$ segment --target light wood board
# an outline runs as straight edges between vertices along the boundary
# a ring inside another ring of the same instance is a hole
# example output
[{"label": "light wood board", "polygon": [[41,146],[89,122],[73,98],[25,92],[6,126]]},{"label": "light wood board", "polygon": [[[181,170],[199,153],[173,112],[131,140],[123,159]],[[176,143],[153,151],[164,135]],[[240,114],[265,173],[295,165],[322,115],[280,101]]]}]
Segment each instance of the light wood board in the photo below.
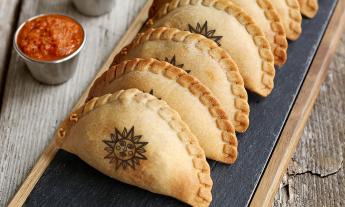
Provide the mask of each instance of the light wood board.
[{"label": "light wood board", "polygon": [[287,171],[283,177],[279,190],[275,197],[274,207],[280,207],[329,206],[340,207],[345,206],[345,166],[345,115],[345,106],[344,102],[345,98],[345,34],[343,30],[342,39],[337,46],[337,50],[330,65],[326,80],[321,87],[320,92],[305,128],[299,144],[291,160]]},{"label": "light wood board", "polygon": [[277,191],[283,175],[286,171],[289,162],[293,153],[294,152],[299,141],[305,125],[320,90],[321,85],[326,77],[330,62],[343,31],[345,22],[345,1],[339,1],[327,30],[320,45],[317,53],[307,75],[291,113],[273,153],[269,163],[255,193],[250,206],[253,207],[272,206],[274,197]]}]

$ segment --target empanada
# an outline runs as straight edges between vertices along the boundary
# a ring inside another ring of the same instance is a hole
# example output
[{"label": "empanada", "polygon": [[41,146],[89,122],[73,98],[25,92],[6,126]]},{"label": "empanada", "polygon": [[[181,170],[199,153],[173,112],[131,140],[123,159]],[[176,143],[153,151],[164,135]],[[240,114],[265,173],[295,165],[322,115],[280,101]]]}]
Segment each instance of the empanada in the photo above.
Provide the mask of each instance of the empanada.
[{"label": "empanada", "polygon": [[247,99],[247,93],[244,87],[243,80],[239,72],[236,64],[227,53],[214,42],[201,35],[179,30],[174,28],[169,28],[163,27],[155,29],[152,28],[143,33],[141,33],[134,39],[132,43],[123,49],[114,59],[114,63],[120,63],[121,61],[136,58],[152,58],[167,61],[176,66],[182,68],[189,74],[194,76],[210,89],[215,96],[221,103],[227,113],[230,120],[235,127],[236,131],[243,132],[249,127],[249,107]]},{"label": "empanada", "polygon": [[[279,16],[272,5],[269,0],[230,0],[239,6],[252,17],[265,34],[267,39],[270,43],[272,51],[274,55],[274,63],[279,66],[283,65],[286,61],[287,57],[287,50],[288,44],[286,39],[286,35],[283,24],[279,18]],[[153,17],[156,12],[167,3],[168,3],[172,0],[155,0],[152,5],[150,9],[150,16]]]},{"label": "empanada", "polygon": [[298,1],[300,5],[301,13],[307,17],[310,18],[314,18],[317,13],[319,8],[318,1],[319,0],[298,0]]},{"label": "empanada", "polygon": [[154,19],[148,22],[146,26],[159,27],[163,26],[175,28],[201,34],[214,41],[220,46],[227,51],[237,64],[240,72],[244,80],[245,87],[250,90],[262,96],[267,96],[273,90],[275,73],[274,64],[274,58],[269,43],[261,29],[257,25],[250,16],[237,6],[230,1],[218,0],[197,0],[191,1],[173,0],[160,9]]},{"label": "empanada", "polygon": [[208,206],[212,199],[211,191],[212,185],[210,174],[210,168],[206,160],[205,155],[197,140],[188,127],[181,119],[177,112],[172,109],[164,102],[151,95],[142,92],[136,89],[120,90],[113,94],[109,94],[93,99],[71,114],[69,118],[64,121],[58,131],[59,141],[64,149],[78,156],[87,163],[101,172],[122,182],[140,187],[155,193],[171,196],[194,206]]},{"label": "empanada", "polygon": [[302,29],[301,25],[302,23],[302,19],[301,12],[299,4],[297,0],[271,0],[272,5],[274,6],[279,15],[281,20],[282,20],[286,33],[287,38],[290,40],[297,40],[301,34],[302,33]]},{"label": "empanada", "polygon": [[274,62],[277,65],[282,65],[286,62],[287,58],[287,49],[288,45],[285,32],[284,27],[281,21],[277,12],[274,8],[269,0],[230,0],[239,6],[249,14],[263,31],[265,33],[266,37],[270,43],[273,54],[275,59]]},{"label": "empanada", "polygon": [[237,140],[234,128],[230,121],[229,121],[225,112],[221,107],[218,100],[213,96],[211,92],[194,77],[188,74],[183,70],[172,65],[166,62],[153,59],[138,59],[121,62],[120,64],[113,66],[100,77],[96,80],[89,93],[89,98],[95,97],[122,89],[137,88],[143,91],[152,93],[157,97],[167,102],[173,109],[177,111],[198,139],[200,144],[208,158],[226,163],[233,163],[237,157]]}]

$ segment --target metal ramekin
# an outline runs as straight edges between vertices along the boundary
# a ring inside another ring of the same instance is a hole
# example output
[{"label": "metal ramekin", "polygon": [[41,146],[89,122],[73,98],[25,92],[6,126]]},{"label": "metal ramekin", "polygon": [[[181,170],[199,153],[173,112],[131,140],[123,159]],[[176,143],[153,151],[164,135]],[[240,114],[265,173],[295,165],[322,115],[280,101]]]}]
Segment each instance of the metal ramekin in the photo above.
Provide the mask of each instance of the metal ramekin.
[{"label": "metal ramekin", "polygon": [[[86,34],[84,29],[82,25],[77,21],[73,18],[67,15],[55,13],[49,13],[45,14],[41,14],[33,17],[27,20],[19,26],[15,33],[14,40],[14,47],[19,55],[25,62],[29,70],[34,78],[40,82],[43,83],[52,85],[64,83],[72,77],[76,70],[80,52],[84,46],[86,41]],[[49,15],[60,15],[65,16],[70,18],[80,25],[82,29],[84,34],[84,38],[82,43],[78,49],[69,55],[63,58],[56,60],[51,61],[37,60],[32,58],[28,56],[23,52],[22,52],[17,43],[18,34],[22,28],[27,22],[39,17],[46,16]]]},{"label": "metal ramekin", "polygon": [[82,13],[89,16],[99,16],[107,13],[111,11],[114,6],[116,2],[116,0],[72,0],[77,9]]}]

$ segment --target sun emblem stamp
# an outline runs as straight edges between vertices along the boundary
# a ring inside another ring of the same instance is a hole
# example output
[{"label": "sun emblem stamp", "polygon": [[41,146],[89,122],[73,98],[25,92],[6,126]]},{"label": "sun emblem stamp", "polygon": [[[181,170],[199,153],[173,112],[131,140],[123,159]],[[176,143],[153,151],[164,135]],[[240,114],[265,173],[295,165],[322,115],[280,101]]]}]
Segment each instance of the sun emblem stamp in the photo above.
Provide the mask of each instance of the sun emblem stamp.
[{"label": "sun emblem stamp", "polygon": [[146,151],[145,147],[149,142],[141,142],[142,135],[135,135],[134,130],[134,125],[129,131],[125,127],[122,132],[115,128],[115,133],[111,133],[110,140],[102,140],[107,145],[104,149],[108,154],[103,159],[109,159],[111,164],[115,163],[115,169],[118,170],[121,166],[123,170],[129,169],[129,167],[135,171],[135,167],[140,165],[140,160],[147,160],[147,157],[144,155]]},{"label": "sun emblem stamp", "polygon": [[214,41],[219,45],[217,46],[221,46],[220,42],[223,37],[224,36],[219,36],[215,35],[216,31],[215,29],[209,29],[207,20],[206,20],[202,26],[200,23],[197,23],[196,27],[194,27],[190,24],[188,24],[188,28],[191,33],[201,34],[202,35]]}]

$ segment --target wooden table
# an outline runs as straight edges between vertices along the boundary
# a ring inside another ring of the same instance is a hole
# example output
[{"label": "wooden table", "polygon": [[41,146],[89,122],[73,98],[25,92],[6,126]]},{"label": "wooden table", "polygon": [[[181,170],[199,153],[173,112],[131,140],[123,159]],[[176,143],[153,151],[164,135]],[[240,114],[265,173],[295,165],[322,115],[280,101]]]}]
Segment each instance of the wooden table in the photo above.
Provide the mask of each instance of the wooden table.
[{"label": "wooden table", "polygon": [[345,33],[343,33],[341,40],[329,69],[328,77],[322,86],[319,96],[315,104],[313,111],[305,128],[299,145],[295,153],[290,162],[287,172],[282,181],[279,191],[276,196],[274,206],[295,206],[299,207],[312,206],[345,206],[345,170],[344,166],[345,154]]},{"label": "wooden table", "polygon": [[[2,40],[0,44],[0,98],[1,102],[0,133],[0,206],[4,206],[14,194],[39,156],[50,140],[58,124],[70,110],[118,41],[145,2],[145,0],[135,0],[119,1],[111,13],[100,17],[86,17],[77,12],[69,0],[32,0],[28,1],[12,0],[2,0],[0,4],[0,32]],[[314,111],[306,128],[300,145],[293,159],[276,197],[275,206],[341,206],[345,205],[344,195],[345,181],[343,162],[345,154],[345,136],[344,117],[345,107],[343,103],[345,99],[345,33],[343,40],[339,47],[338,52],[332,64],[328,79],[322,89]],[[41,85],[32,78],[23,63],[13,51],[11,42],[13,37],[14,29],[24,20],[36,14],[46,12],[63,12],[75,17],[85,26],[88,37],[86,48],[82,53],[76,74],[72,79],[63,85],[55,86],[49,86]]]}]

